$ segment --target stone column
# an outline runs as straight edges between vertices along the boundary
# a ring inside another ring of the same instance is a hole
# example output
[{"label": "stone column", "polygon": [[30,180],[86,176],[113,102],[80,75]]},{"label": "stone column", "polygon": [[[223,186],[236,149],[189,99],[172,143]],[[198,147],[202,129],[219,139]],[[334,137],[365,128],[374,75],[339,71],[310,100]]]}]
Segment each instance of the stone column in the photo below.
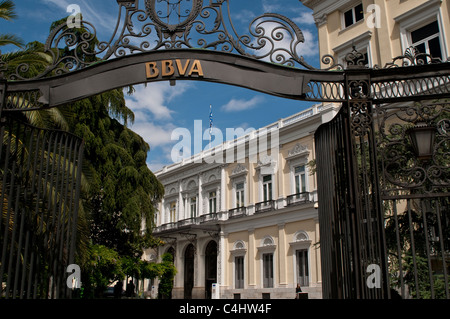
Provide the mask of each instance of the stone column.
[{"label": "stone column", "polygon": [[279,268],[278,266],[279,278],[279,284],[282,285],[287,285],[287,268],[286,261],[287,257],[286,252],[286,242],[285,225],[286,224],[282,223],[278,225],[278,260]]},{"label": "stone column", "polygon": [[249,236],[248,247],[248,283],[249,288],[256,288],[256,255],[255,238],[254,229],[249,229],[248,232]]}]

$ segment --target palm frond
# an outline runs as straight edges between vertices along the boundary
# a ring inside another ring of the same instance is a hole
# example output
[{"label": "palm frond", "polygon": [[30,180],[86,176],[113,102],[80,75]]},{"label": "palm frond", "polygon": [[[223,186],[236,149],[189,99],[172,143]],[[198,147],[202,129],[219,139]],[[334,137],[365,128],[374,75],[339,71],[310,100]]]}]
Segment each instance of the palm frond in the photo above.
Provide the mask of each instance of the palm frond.
[{"label": "palm frond", "polygon": [[17,14],[15,12],[15,4],[10,0],[2,0],[4,1],[0,1],[0,19],[9,20],[7,21],[12,20],[17,18]]},{"label": "palm frond", "polygon": [[24,47],[24,43],[22,39],[19,37],[15,35],[11,34],[1,34],[0,37],[0,46],[12,45],[22,48]]}]

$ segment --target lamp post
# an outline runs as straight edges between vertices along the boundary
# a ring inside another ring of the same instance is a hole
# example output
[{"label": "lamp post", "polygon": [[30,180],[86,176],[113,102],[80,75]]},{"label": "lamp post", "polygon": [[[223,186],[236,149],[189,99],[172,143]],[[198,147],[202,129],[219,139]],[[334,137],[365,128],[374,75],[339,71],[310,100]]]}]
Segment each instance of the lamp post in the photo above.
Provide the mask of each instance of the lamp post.
[{"label": "lamp post", "polygon": [[437,128],[424,123],[419,123],[405,132],[409,135],[414,150],[418,159],[423,160],[428,160],[432,158],[435,141],[436,134]]}]

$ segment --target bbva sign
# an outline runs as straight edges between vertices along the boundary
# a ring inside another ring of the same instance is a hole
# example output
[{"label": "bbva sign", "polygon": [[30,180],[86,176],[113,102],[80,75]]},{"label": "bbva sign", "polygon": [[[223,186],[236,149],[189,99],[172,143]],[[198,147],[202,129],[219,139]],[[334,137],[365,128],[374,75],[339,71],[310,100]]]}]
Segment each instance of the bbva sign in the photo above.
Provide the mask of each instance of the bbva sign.
[{"label": "bbva sign", "polygon": [[203,67],[200,60],[193,60],[193,62],[189,59],[183,62],[183,61],[179,59],[173,60],[165,60],[153,62],[146,62],[146,73],[147,79],[153,79],[158,78],[161,74],[162,78],[174,76],[176,71],[179,76],[184,77],[184,76],[191,77],[195,75],[199,77],[204,77]]}]

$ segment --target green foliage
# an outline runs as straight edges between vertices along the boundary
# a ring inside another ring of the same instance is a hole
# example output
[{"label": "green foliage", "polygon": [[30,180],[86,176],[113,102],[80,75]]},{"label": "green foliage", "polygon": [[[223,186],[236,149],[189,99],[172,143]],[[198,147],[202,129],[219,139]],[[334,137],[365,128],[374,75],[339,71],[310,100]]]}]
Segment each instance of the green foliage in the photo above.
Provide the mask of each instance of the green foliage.
[{"label": "green foliage", "polygon": [[162,262],[161,264],[163,269],[163,273],[160,277],[158,296],[159,299],[170,299],[173,288],[173,281],[177,271],[173,263],[173,257],[170,253],[166,253],[162,255]]},{"label": "green foliage", "polygon": [[[91,209],[91,218],[92,226],[91,237],[94,242],[115,249],[122,255],[134,256],[145,248],[152,246],[151,230],[153,225],[154,202],[160,199],[164,191],[163,187],[154,175],[148,168],[146,162],[149,146],[143,139],[117,120],[110,117],[108,106],[111,100],[117,98],[118,94],[122,94],[122,108],[126,108],[123,93],[120,89],[77,102],[67,107],[75,114],[79,115],[68,122],[74,133],[85,140],[85,157],[90,184],[90,192],[85,195],[85,200]],[[141,233],[142,221],[145,227]]]},{"label": "green foliage", "polygon": [[90,297],[100,297],[103,292],[111,283],[124,277],[122,266],[122,262],[117,252],[102,245],[92,245],[89,250],[89,254],[88,261],[83,266],[82,276],[82,281],[85,296]]},{"label": "green foliage", "polygon": [[[15,4],[10,0],[2,0],[4,1],[0,1],[0,19],[7,20],[5,21],[10,21],[17,18],[17,16],[15,12]],[[13,45],[14,45],[21,48],[23,47],[23,40],[18,37],[12,34],[0,34],[0,46]]]},{"label": "green foliage", "polygon": [[[123,89],[117,89],[73,103],[52,109],[27,112],[23,112],[23,120],[41,128],[65,130],[75,134],[85,140],[85,150],[83,166],[83,181],[87,182],[82,188],[78,229],[79,241],[77,252],[77,261],[82,267],[83,281],[86,285],[85,296],[96,297],[113,281],[128,274],[138,277],[160,275],[164,273],[161,267],[154,265],[143,264],[138,260],[144,249],[158,245],[160,241],[152,236],[154,205],[163,195],[164,190],[162,185],[148,168],[146,163],[149,146],[142,138],[128,128],[126,124],[134,122],[134,114],[126,105]],[[10,75],[18,71],[19,66],[27,63],[28,69],[19,68],[22,76],[31,78],[41,73],[54,63],[51,52],[45,52],[43,43],[32,42],[23,50],[3,55],[2,60],[9,66],[4,75]],[[77,56],[87,62],[94,62],[98,59],[93,55],[76,52]],[[83,28],[71,31],[73,42],[84,33]],[[59,56],[74,55],[73,48],[60,49]],[[52,29],[62,25],[66,18],[52,24]],[[83,47],[83,51],[92,52],[93,47],[87,48]],[[0,6],[0,15],[4,3],[10,1],[1,1]],[[97,41],[89,41],[90,45],[94,46]],[[127,92],[132,93],[134,88],[130,87]],[[24,108],[30,103],[23,102]]]},{"label": "green foliage", "polygon": [[124,280],[126,276],[138,279],[153,279],[158,277],[162,279],[171,278],[172,283],[176,272],[172,259],[163,258],[162,263],[154,263],[142,260],[138,258],[127,256],[121,256],[114,250],[101,245],[91,245],[89,251],[88,259],[83,266],[82,277],[83,292],[84,298],[101,298],[103,293],[107,287],[111,285],[116,281]]}]

